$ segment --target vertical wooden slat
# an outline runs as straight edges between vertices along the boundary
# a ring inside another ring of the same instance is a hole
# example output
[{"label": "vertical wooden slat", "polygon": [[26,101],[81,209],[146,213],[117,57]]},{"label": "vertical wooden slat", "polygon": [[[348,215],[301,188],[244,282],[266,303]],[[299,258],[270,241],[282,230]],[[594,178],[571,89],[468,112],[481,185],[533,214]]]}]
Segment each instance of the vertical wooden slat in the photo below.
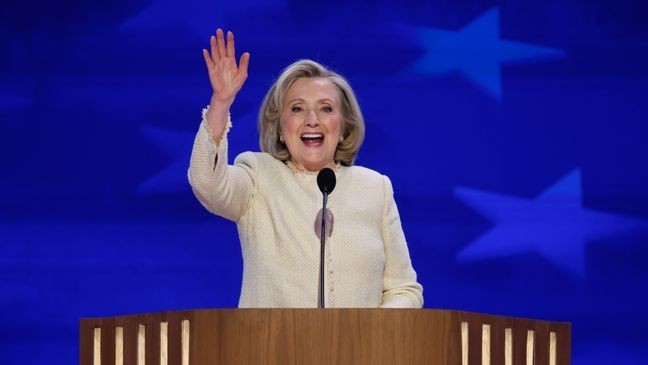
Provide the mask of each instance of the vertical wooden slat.
[{"label": "vertical wooden slat", "polygon": [[491,326],[487,324],[482,324],[482,338],[481,345],[482,343],[481,352],[481,365],[491,365]]},{"label": "vertical wooden slat", "polygon": [[505,328],[505,365],[512,365],[513,363],[513,344],[514,346],[513,332],[512,328]]},{"label": "vertical wooden slat", "polygon": [[526,355],[526,365],[534,365],[535,342],[535,332],[532,330],[527,330],[526,343],[526,349],[525,353]]},{"label": "vertical wooden slat", "polygon": [[556,359],[557,359],[556,348],[556,332],[552,331],[550,332],[549,343],[549,364],[551,365],[555,365],[557,364]]},{"label": "vertical wooden slat", "polygon": [[182,365],[189,365],[190,357],[189,349],[190,347],[190,324],[189,320],[182,320],[181,325],[181,343]]},{"label": "vertical wooden slat", "polygon": [[93,335],[93,351],[92,364],[95,365],[101,365],[101,327],[96,327],[98,328],[94,328]]},{"label": "vertical wooden slat", "polygon": [[146,355],[146,326],[141,324],[138,325],[137,348],[137,365],[145,365]]},{"label": "vertical wooden slat", "polygon": [[461,359],[462,365],[468,365],[469,357],[469,323],[464,321],[460,323],[461,329]]},{"label": "vertical wooden slat", "polygon": [[124,327],[120,326],[116,326],[115,329],[115,365],[124,365]]},{"label": "vertical wooden slat", "polygon": [[160,360],[159,365],[168,365],[168,322],[161,322],[160,325],[160,346],[159,344],[160,350]]}]

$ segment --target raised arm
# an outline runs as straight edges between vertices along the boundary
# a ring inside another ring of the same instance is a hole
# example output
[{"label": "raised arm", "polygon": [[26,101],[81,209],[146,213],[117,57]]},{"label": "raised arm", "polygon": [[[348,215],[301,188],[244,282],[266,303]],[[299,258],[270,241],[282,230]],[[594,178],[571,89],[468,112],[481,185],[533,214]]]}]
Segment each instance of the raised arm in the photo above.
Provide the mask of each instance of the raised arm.
[{"label": "raised arm", "polygon": [[256,157],[250,153],[242,155],[239,161],[233,165],[228,165],[228,145],[226,135],[230,124],[229,117],[229,110],[238,92],[246,80],[249,61],[249,53],[242,54],[238,67],[235,58],[234,34],[227,32],[227,44],[222,30],[218,29],[215,36],[210,37],[211,53],[204,49],[203,53],[213,91],[209,107],[203,111],[202,121],[193,146],[188,176],[193,192],[204,207],[213,213],[235,221],[245,212],[245,205],[254,187],[256,164]]}]

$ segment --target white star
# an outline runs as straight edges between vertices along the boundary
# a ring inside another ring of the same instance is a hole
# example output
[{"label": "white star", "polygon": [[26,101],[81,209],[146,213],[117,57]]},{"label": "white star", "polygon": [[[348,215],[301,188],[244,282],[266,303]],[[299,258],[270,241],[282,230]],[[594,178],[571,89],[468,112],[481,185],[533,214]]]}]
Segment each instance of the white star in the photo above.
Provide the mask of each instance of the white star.
[{"label": "white star", "polygon": [[458,254],[458,260],[463,261],[485,260],[489,258],[514,255],[527,252],[535,252],[565,271],[585,277],[585,244],[589,241],[623,233],[640,228],[648,228],[648,222],[639,219],[585,209],[582,205],[580,181],[580,171],[576,169],[535,199],[527,199],[463,188],[456,188],[455,195],[462,201],[493,221],[494,227],[471,243]]},{"label": "white star", "polygon": [[139,185],[137,190],[139,194],[148,195],[171,193],[190,190],[186,178],[188,162],[195,133],[171,130],[147,126],[142,126],[141,131],[144,136],[155,143],[171,158],[171,162],[163,169]]},{"label": "white star", "polygon": [[501,85],[500,64],[504,62],[517,61],[527,61],[543,57],[556,57],[565,54],[560,50],[500,39],[499,31],[499,11],[495,8],[490,10],[474,21],[458,31],[449,31],[430,28],[418,28],[415,32],[416,40],[425,48],[425,54],[411,67],[415,73],[436,75],[459,71],[468,79],[480,86],[493,97],[500,99],[502,94]]},{"label": "white star", "polygon": [[[171,193],[189,191],[189,184],[187,180],[187,171],[192,147],[196,132],[190,132],[166,129],[157,127],[147,126],[141,126],[141,132],[144,137],[159,146],[160,148],[171,161],[167,166],[140,184],[137,189],[138,193],[144,195],[166,194]],[[254,121],[256,117],[256,111],[250,110],[235,121],[233,121],[235,126],[240,123],[242,125],[254,125]],[[252,136],[249,141],[244,141],[250,135],[237,135],[234,143],[230,142],[230,145],[235,145],[244,146],[256,142],[256,136]],[[234,153],[230,147],[230,156]]]}]

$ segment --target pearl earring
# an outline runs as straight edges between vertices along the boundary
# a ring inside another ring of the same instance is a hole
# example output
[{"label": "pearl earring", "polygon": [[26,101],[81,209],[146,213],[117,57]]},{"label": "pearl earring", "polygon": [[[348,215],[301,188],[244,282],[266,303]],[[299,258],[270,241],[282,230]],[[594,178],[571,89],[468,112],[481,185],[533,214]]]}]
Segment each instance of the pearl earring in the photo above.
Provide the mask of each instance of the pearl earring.
[{"label": "pearl earring", "polygon": [[340,135],[339,141],[340,143],[344,141],[344,139],[343,135]]},{"label": "pearl earring", "polygon": [[280,133],[279,138],[280,143],[284,144],[282,143],[284,143],[284,139],[282,133],[281,135]]}]

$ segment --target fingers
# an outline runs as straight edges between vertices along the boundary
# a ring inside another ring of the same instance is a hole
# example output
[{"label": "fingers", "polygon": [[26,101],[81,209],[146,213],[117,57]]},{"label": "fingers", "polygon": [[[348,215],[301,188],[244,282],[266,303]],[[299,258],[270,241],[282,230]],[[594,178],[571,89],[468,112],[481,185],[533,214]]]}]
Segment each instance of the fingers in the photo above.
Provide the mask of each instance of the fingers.
[{"label": "fingers", "polygon": [[210,36],[210,52],[204,49],[203,50],[203,55],[207,68],[215,71],[220,70],[230,72],[237,74],[236,78],[243,77],[243,81],[247,77],[250,55],[248,52],[243,53],[240,58],[238,68],[236,64],[235,53],[235,41],[233,32],[229,31],[227,33],[227,40],[225,40],[225,35],[222,29],[218,28],[215,36]]},{"label": "fingers", "polygon": [[210,36],[210,50],[212,61],[217,64],[220,61],[225,58],[235,58],[235,40],[233,32],[229,31],[227,33],[227,40],[225,40],[225,35],[222,29],[218,28],[216,32],[216,36]]},{"label": "fingers", "polygon": [[250,53],[246,52],[241,55],[239,63],[239,71],[242,75],[247,76],[249,61],[250,57]]},{"label": "fingers", "polygon": [[218,60],[222,60],[223,58],[227,57],[227,53],[226,51],[224,34],[222,29],[218,28],[216,34],[216,47],[218,54]]},{"label": "fingers", "polygon": [[209,71],[214,65],[214,64],[210,56],[210,53],[205,49],[202,50],[206,65]]},{"label": "fingers", "polygon": [[219,55],[217,46],[216,42],[216,38],[213,36],[211,36],[210,39],[210,48],[212,60],[214,62],[218,62],[219,58],[220,60],[220,55]]},{"label": "fingers", "polygon": [[232,32],[228,30],[227,37],[227,49],[226,56],[234,58],[235,56],[235,45],[234,36]]}]

